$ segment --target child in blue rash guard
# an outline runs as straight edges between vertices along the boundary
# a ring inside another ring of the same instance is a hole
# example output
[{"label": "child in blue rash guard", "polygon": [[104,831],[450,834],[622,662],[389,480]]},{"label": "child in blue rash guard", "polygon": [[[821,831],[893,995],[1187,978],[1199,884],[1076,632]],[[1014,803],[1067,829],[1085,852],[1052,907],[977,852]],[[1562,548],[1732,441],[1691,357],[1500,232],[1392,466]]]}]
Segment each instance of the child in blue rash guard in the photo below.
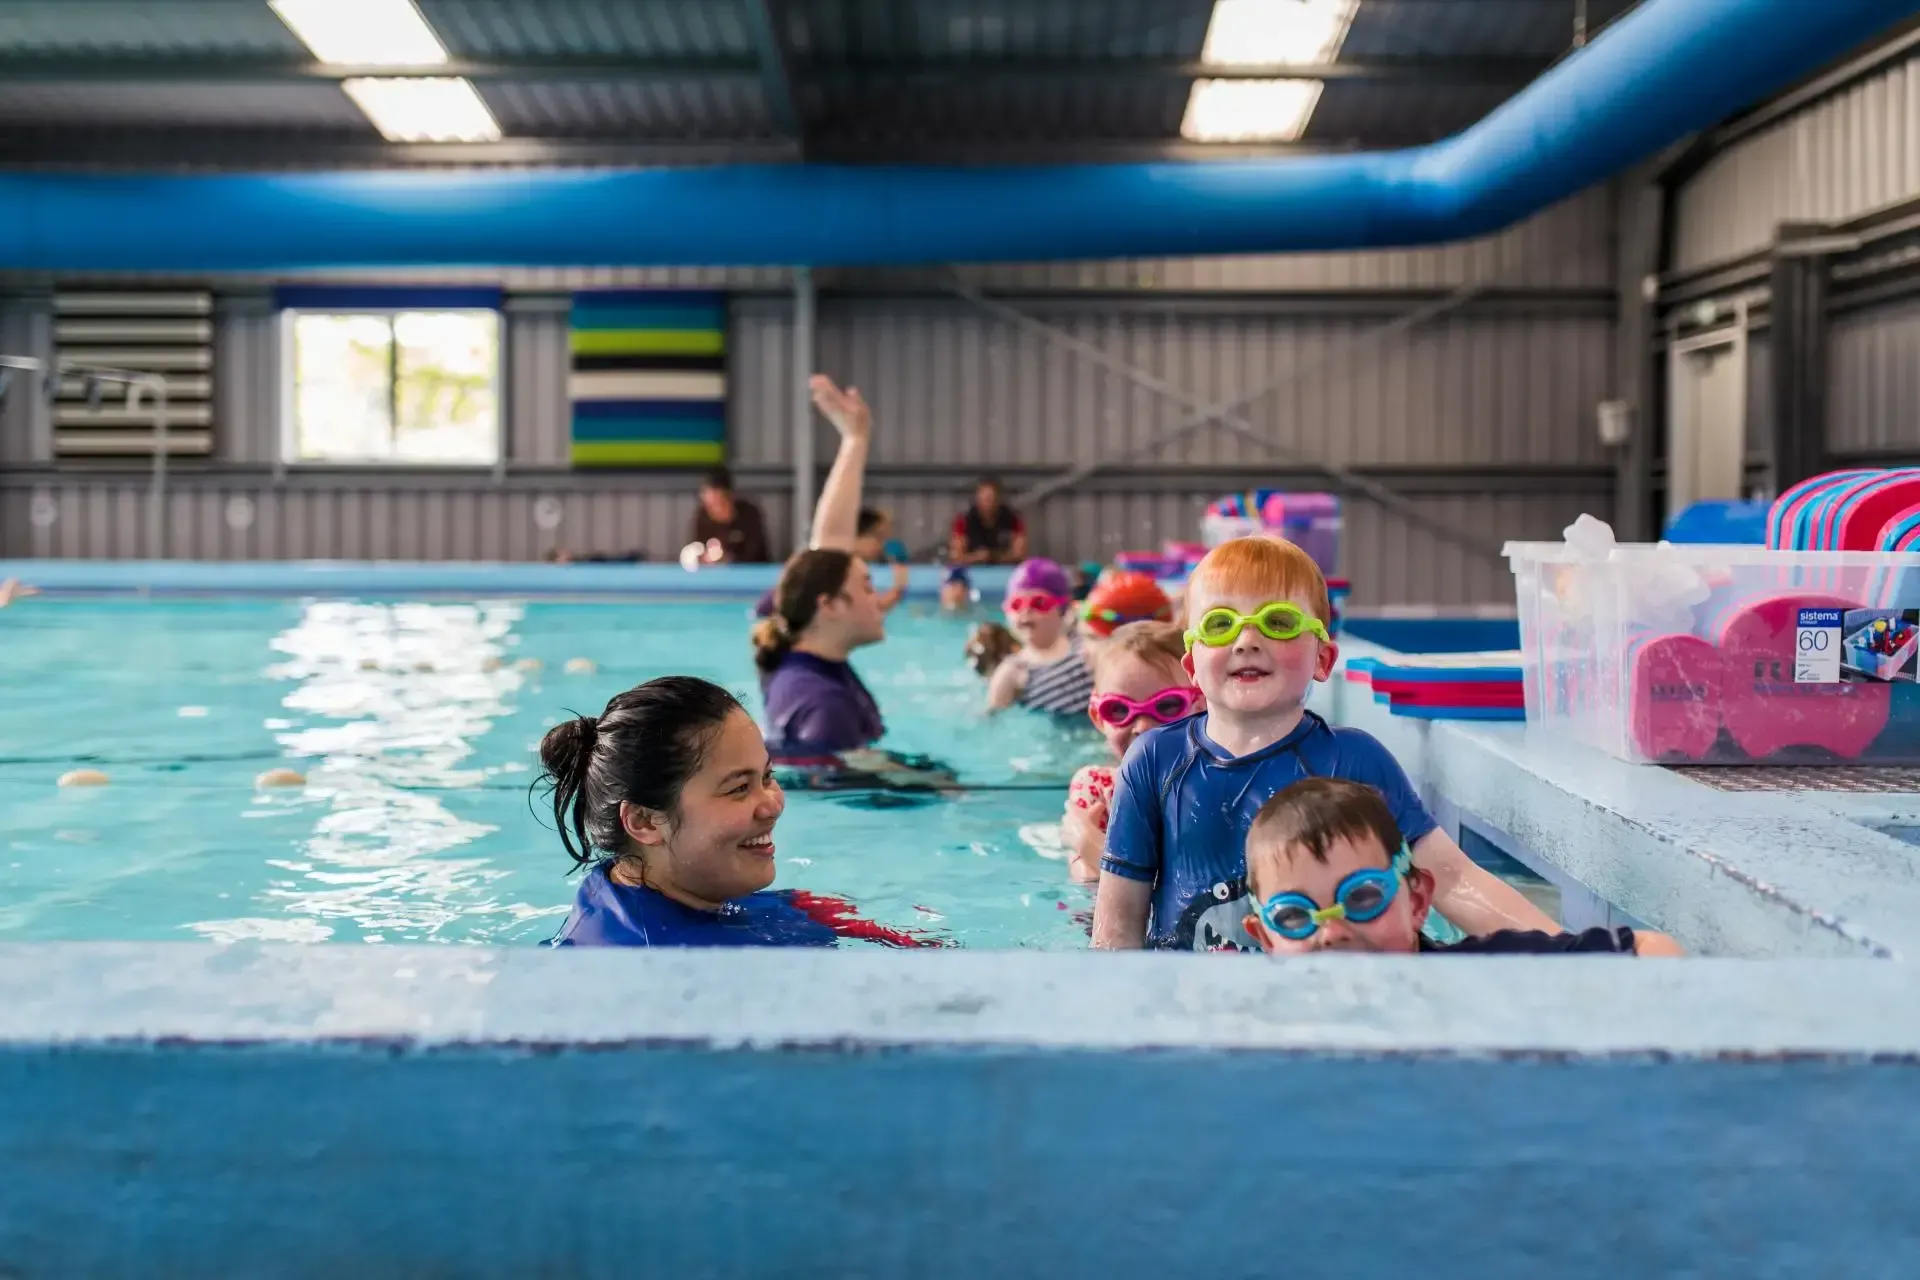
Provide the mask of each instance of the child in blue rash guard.
[{"label": "child in blue rash guard", "polygon": [[1578,932],[1502,930],[1449,943],[1430,942],[1421,931],[1434,892],[1431,874],[1414,866],[1388,802],[1376,789],[1338,778],[1312,778],[1294,784],[1269,799],[1256,817],[1247,838],[1246,857],[1251,898],[1248,930],[1263,950],[1273,955],[1300,955],[1325,950],[1380,953],[1529,954],[1605,953],[1676,957],[1682,950],[1664,934],[1626,928],[1593,928]]},{"label": "child in blue rash guard", "polygon": [[1304,706],[1312,684],[1329,678],[1338,654],[1325,625],[1330,612],[1325,577],[1305,551],[1275,536],[1228,541],[1207,554],[1188,584],[1184,665],[1207,700],[1205,713],[1146,733],[1129,749],[1116,780],[1096,902],[1095,946],[1252,951],[1256,946],[1246,927],[1244,839],[1258,810],[1273,794],[1304,777],[1335,776],[1366,783],[1382,793],[1420,863],[1438,880],[1438,907],[1450,922],[1474,933],[1512,927],[1555,929],[1553,922],[1511,887],[1471,862],[1429,816],[1403,771],[1380,742],[1358,729],[1331,726]]},{"label": "child in blue rash guard", "polygon": [[843,937],[900,946],[940,945],[927,938],[860,919],[850,904],[836,898],[770,888],[775,873],[773,832],[785,802],[762,737],[731,693],[692,677],[664,677],[615,696],[601,715],[576,717],[550,730],[540,747],[563,844],[577,866],[590,869],[572,910],[552,944],[559,946],[835,946]]}]

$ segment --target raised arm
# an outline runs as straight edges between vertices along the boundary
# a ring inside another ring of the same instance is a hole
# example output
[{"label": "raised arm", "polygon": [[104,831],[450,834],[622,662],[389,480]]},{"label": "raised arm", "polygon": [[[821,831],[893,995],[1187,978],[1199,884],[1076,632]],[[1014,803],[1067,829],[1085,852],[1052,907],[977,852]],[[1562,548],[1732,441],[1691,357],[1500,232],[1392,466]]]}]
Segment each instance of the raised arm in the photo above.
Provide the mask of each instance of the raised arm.
[{"label": "raised arm", "polygon": [[841,438],[833,464],[816,505],[810,540],[811,548],[852,551],[855,543],[871,432],[871,412],[857,388],[840,389],[828,376],[815,374],[809,382],[814,406],[833,424]]}]

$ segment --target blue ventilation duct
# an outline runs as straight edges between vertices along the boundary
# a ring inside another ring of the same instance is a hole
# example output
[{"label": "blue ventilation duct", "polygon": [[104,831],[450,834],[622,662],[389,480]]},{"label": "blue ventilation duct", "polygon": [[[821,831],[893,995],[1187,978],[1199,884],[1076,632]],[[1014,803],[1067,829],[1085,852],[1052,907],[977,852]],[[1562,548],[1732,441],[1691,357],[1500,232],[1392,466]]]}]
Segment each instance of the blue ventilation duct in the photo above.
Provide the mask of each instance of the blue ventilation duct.
[{"label": "blue ventilation duct", "polygon": [[1337,250],[1446,241],[1488,233],[1524,218],[1769,95],[1918,11],[1920,0],[1649,0],[1467,132],[1428,147],[1396,152],[1189,164],[975,168],[756,166],[615,171],[503,171],[135,176],[0,175],[0,268],[36,270],[263,271],[361,267],[611,264],[883,264]]}]

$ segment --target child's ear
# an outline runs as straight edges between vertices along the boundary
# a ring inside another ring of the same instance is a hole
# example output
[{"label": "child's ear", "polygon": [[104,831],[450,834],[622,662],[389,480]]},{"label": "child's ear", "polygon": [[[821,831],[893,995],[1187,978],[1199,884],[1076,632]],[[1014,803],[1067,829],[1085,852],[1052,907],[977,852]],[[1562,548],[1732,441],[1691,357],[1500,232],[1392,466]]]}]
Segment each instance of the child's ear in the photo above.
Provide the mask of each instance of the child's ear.
[{"label": "child's ear", "polygon": [[1432,905],[1436,886],[1435,880],[1430,872],[1415,866],[1404,872],[1405,890],[1409,896],[1410,909],[1413,925],[1416,931],[1423,927]]},{"label": "child's ear", "polygon": [[1191,648],[1181,657],[1181,667],[1190,681],[1197,683]]},{"label": "child's ear", "polygon": [[1336,642],[1329,640],[1320,644],[1314,679],[1320,683],[1329,680],[1339,656],[1339,648]]},{"label": "child's ear", "polygon": [[1247,932],[1265,953],[1272,954],[1276,949],[1276,943],[1274,938],[1258,915],[1250,912],[1245,922]]}]

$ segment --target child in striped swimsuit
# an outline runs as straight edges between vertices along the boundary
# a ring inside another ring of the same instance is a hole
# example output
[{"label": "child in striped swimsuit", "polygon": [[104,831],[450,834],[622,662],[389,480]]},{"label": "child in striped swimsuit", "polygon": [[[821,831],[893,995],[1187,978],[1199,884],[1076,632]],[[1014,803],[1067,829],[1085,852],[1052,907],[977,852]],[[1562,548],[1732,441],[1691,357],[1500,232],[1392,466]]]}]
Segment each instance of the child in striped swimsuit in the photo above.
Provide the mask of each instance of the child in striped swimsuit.
[{"label": "child in striped swimsuit", "polygon": [[1020,641],[1023,648],[996,669],[989,686],[988,710],[992,711],[1018,704],[1051,714],[1076,717],[1085,715],[1093,685],[1089,655],[1071,620],[1073,604],[1070,582],[1064,570],[1053,561],[1037,558],[1020,563],[1009,579],[1003,606],[1009,627]]}]

